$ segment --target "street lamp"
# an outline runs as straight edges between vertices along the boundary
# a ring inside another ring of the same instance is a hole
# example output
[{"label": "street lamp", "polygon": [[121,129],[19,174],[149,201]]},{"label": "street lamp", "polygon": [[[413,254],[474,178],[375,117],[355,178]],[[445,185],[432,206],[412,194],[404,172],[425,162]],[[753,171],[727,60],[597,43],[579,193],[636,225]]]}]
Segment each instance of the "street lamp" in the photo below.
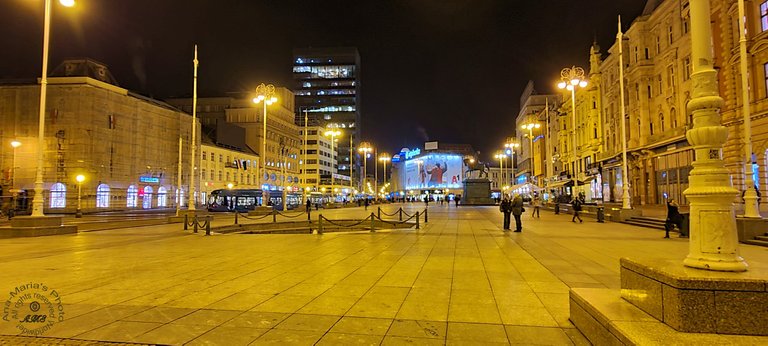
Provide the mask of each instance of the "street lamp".
[{"label": "street lamp", "polygon": [[571,91],[572,115],[572,132],[573,147],[572,147],[574,163],[573,164],[572,180],[573,184],[572,191],[572,196],[576,196],[575,191],[578,185],[577,178],[578,161],[576,149],[577,148],[576,127],[576,114],[575,91],[577,87],[585,88],[589,83],[585,80],[585,71],[580,67],[574,66],[569,68],[565,68],[561,70],[561,80],[558,84],[558,89],[565,89]]},{"label": "street lamp", "polygon": [[744,0],[738,0],[739,26],[739,53],[742,96],[742,106],[744,125],[744,131],[743,135],[745,160],[744,175],[745,186],[744,195],[745,206],[744,217],[751,218],[760,218],[758,199],[754,177],[754,167],[752,157],[751,112],[750,112],[748,60],[745,23],[746,19],[744,5]]},{"label": "street lamp", "polygon": [[500,164],[501,178],[499,182],[500,186],[500,187],[503,191],[504,182],[505,178],[504,175],[504,160],[506,157],[506,153],[505,155],[504,151],[497,152],[493,157],[500,160]]},{"label": "street lamp", "polygon": [[188,206],[188,211],[194,211],[196,204],[195,187],[194,183],[195,179],[196,147],[196,127],[197,89],[198,64],[197,53],[197,45],[195,45],[193,64],[194,65],[193,80],[193,88],[192,127],[191,134],[190,153],[191,157],[190,164],[189,199]]},{"label": "street lamp", "polygon": [[289,148],[287,148],[285,142],[285,138],[281,137],[279,141],[280,150],[281,166],[281,182],[280,182],[282,189],[282,203],[283,211],[287,211],[287,192],[285,184],[286,180],[285,174],[286,174],[287,157],[289,152]]},{"label": "street lamp", "polygon": [[334,154],[334,144],[336,137],[341,135],[341,130],[339,130],[338,124],[328,124],[327,129],[324,134],[327,137],[331,137],[331,165],[332,163],[331,172],[331,189],[333,195],[334,193],[333,199],[335,203],[335,192],[333,188],[335,184],[334,175],[334,171],[337,166],[336,157]]},{"label": "street lamp", "polygon": [[[45,0],[44,30],[43,35],[43,50],[42,63],[41,86],[39,108],[39,118],[38,139],[36,175],[34,185],[34,195],[32,203],[33,207],[32,214],[33,217],[40,217],[44,216],[43,207],[43,171],[45,138],[45,124],[47,81],[48,58],[50,29],[51,7],[51,0]],[[74,6],[74,0],[60,0],[61,4],[66,7],[70,7]]]},{"label": "street lamp", "polygon": [[625,111],[624,88],[624,73],[623,50],[623,35],[621,25],[620,17],[619,15],[618,31],[617,35],[619,58],[619,71],[620,93],[621,130],[622,150],[622,209],[631,209],[631,200],[629,192],[628,164],[627,159],[626,119],[625,121],[626,111]]},{"label": "street lamp", "polygon": [[[520,146],[519,143],[518,143],[511,138],[508,138],[507,142],[504,145],[505,148],[504,151],[505,154],[510,156],[511,160],[510,159],[511,163],[512,178],[514,181],[515,171],[515,163],[514,159],[515,149],[516,148]],[[507,184],[512,185],[509,181],[507,181]]]},{"label": "street lamp", "polygon": [[76,176],[76,180],[78,183],[78,189],[77,206],[75,218],[80,218],[82,217],[81,204],[81,187],[82,183],[85,179],[84,175],[81,174]]},{"label": "street lamp", "polygon": [[378,160],[382,162],[383,164],[383,182],[385,187],[386,187],[387,181],[387,174],[386,169],[387,161],[388,163],[391,159],[391,158],[388,153],[385,152],[380,154]]},{"label": "street lamp", "polygon": [[365,183],[367,179],[367,158],[369,153],[373,151],[372,145],[368,142],[361,142],[358,147],[358,151],[363,154],[364,172],[363,170],[362,181],[363,191],[365,188]]},{"label": "street lamp", "polygon": [[533,182],[535,177],[534,166],[533,134],[533,128],[537,129],[540,128],[540,123],[533,121],[522,125],[521,128],[524,130],[528,130],[528,135],[530,142],[529,151],[530,149],[530,158],[531,182]]},{"label": "street lamp", "polygon": [[11,172],[11,206],[12,210],[16,210],[16,199],[15,201],[16,195],[15,185],[16,165],[16,150],[22,143],[16,140],[9,142],[13,149],[12,165]]},{"label": "street lamp", "polygon": [[261,178],[266,180],[266,152],[267,130],[267,106],[277,102],[278,100],[275,94],[275,86],[271,84],[266,85],[262,82],[256,89],[256,97],[252,98],[255,104],[263,103],[263,132],[261,153],[259,153],[262,159],[262,169]]}]

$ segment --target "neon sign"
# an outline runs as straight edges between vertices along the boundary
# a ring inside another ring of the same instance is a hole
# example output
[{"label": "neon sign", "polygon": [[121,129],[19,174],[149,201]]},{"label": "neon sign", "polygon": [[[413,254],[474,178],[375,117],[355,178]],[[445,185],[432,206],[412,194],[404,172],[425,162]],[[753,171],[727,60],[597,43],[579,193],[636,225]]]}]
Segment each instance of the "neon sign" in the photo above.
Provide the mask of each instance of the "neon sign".
[{"label": "neon sign", "polygon": [[407,160],[419,155],[420,154],[420,150],[421,149],[418,148],[414,149],[405,153],[405,156],[406,160]]}]

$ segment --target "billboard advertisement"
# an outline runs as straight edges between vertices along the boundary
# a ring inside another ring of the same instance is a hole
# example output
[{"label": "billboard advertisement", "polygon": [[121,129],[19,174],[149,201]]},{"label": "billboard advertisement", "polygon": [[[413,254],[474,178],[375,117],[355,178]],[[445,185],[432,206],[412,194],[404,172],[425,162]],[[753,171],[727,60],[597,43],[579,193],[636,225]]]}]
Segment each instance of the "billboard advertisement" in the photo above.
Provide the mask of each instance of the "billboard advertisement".
[{"label": "billboard advertisement", "polygon": [[405,164],[406,178],[406,189],[439,188],[458,188],[462,187],[463,158],[459,155],[447,154],[428,154],[420,157],[407,160]]}]

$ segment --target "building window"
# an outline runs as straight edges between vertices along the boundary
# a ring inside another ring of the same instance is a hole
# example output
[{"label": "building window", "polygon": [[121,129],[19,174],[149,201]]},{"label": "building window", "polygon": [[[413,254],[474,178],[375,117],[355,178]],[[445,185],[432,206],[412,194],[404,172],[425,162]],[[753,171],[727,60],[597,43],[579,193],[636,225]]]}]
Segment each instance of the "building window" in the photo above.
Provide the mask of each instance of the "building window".
[{"label": "building window", "polygon": [[219,162],[222,163],[223,161],[223,154],[219,154]]},{"label": "building window", "polygon": [[686,80],[690,79],[691,70],[690,57],[687,57],[683,59],[683,81],[688,81]]},{"label": "building window", "polygon": [[152,207],[152,202],[153,188],[150,186],[146,186],[143,190],[142,204],[142,208],[147,209],[153,208]]},{"label": "building window", "polygon": [[210,154],[210,161],[214,162],[215,160],[215,155],[212,151]]},{"label": "building window", "polygon": [[673,43],[673,29],[671,25],[668,28],[668,41],[671,46]]},{"label": "building window", "polygon": [[760,4],[761,31],[765,31],[768,30],[768,1],[765,1]]},{"label": "building window", "polygon": [[167,189],[161,186],[158,190],[157,205],[159,207],[166,207],[167,205]]},{"label": "building window", "polygon": [[96,208],[108,208],[110,200],[110,189],[108,185],[104,184],[97,185],[96,200]]},{"label": "building window", "polygon": [[649,122],[649,127],[650,133],[648,134],[653,135],[654,133],[653,123],[651,122]]},{"label": "building window", "polygon": [[137,207],[138,191],[138,190],[135,185],[130,185],[127,190],[126,201],[126,206],[129,208],[133,208]]},{"label": "building window", "polygon": [[659,114],[660,120],[660,131],[663,132],[664,132],[665,128],[664,119],[665,121],[663,113],[661,113]]},{"label": "building window", "polygon": [[683,34],[687,34],[689,31],[689,26],[690,18],[689,16],[685,16],[683,19],[682,24]]},{"label": "building window", "polygon": [[66,208],[66,186],[62,183],[59,182],[52,185],[50,191],[50,208]]},{"label": "building window", "polygon": [[203,151],[202,154],[202,160],[206,160],[207,155],[206,151]]}]

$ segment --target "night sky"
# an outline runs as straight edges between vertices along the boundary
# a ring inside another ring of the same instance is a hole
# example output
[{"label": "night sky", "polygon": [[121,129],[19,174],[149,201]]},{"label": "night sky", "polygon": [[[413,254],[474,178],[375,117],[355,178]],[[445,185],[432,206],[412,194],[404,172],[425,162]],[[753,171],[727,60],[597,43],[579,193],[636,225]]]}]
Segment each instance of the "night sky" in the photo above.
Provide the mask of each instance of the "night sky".
[{"label": "night sky", "polygon": [[[625,29],[641,12],[646,0],[525,1],[521,0],[399,0],[305,1],[102,0],[78,0],[77,7],[69,10],[54,1],[50,69],[66,58],[88,57],[106,63],[122,87],[157,98],[191,95],[193,44],[199,44],[199,88],[201,97],[252,90],[261,82],[291,87],[292,48],[301,47],[357,46],[362,58],[363,138],[392,153],[405,146],[420,147],[425,140],[472,144],[487,160],[505,137],[514,134],[514,119],[519,109],[519,97],[528,80],[535,80],[538,93],[554,92],[560,69],[574,65],[588,67],[588,51],[595,38],[605,51],[615,40],[617,15],[622,15]],[[43,0],[0,0],[0,78],[39,78],[42,44]]]}]

